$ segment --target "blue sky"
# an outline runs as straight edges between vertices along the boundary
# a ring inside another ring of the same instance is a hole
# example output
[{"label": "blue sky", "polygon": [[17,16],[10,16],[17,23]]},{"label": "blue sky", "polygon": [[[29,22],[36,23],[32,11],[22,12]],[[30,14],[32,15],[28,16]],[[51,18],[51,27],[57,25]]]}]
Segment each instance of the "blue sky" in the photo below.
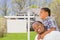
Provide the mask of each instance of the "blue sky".
[{"label": "blue sky", "polygon": [[[12,9],[12,3],[11,5],[12,0],[4,0],[0,0],[0,8],[4,8],[5,4],[5,1],[6,1],[8,9],[10,11],[9,13],[8,11],[9,15],[13,15],[14,12],[10,9]],[[46,1],[47,5],[51,3],[53,1],[51,0],[38,0],[40,1],[35,2],[37,1],[32,1],[30,4],[33,5],[34,4],[40,6],[42,6],[42,3]],[[3,15],[4,14],[3,10],[0,9],[0,15]],[[29,2],[27,2],[28,4],[30,3]]]},{"label": "blue sky", "polygon": [[3,9],[5,4],[5,0],[0,0],[0,15],[4,15]]}]

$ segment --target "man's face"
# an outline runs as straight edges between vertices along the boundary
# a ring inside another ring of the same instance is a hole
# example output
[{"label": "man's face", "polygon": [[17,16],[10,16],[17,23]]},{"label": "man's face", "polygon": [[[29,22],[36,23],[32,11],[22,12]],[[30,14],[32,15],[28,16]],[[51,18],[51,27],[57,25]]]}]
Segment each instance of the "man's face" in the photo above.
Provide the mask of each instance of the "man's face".
[{"label": "man's face", "polygon": [[43,24],[36,22],[38,23],[34,23],[34,27],[33,28],[38,34],[43,32],[44,30],[44,25],[41,25]]},{"label": "man's face", "polygon": [[44,11],[46,10],[41,9],[40,12],[40,17],[43,19],[47,17],[48,16],[48,12]]}]

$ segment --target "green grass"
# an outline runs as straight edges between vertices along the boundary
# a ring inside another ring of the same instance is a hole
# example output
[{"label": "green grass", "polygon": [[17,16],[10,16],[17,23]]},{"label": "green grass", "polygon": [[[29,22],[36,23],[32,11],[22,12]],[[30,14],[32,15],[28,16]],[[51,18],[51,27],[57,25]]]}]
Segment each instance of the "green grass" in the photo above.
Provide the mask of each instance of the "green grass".
[{"label": "green grass", "polygon": [[[2,38],[0,38],[0,40],[27,40],[27,33],[10,33],[6,34],[6,36]],[[30,37],[31,37],[30,40],[34,40],[36,33],[35,32],[31,32]]]},{"label": "green grass", "polygon": [[30,34],[30,40],[34,40],[34,39],[36,35],[36,33],[32,31]]}]

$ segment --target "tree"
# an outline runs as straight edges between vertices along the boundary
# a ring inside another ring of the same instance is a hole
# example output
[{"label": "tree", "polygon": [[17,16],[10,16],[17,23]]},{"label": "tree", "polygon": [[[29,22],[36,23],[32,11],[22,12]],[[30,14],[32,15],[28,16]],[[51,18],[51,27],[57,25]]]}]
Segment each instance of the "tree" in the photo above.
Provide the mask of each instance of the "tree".
[{"label": "tree", "polygon": [[51,10],[53,15],[54,18],[55,16],[56,21],[58,26],[60,26],[60,20],[59,22],[60,18],[59,15],[60,17],[60,0],[53,0],[53,2],[48,6]]},{"label": "tree", "polygon": [[7,9],[6,4],[6,0],[0,0],[0,16],[5,16],[6,14]]}]

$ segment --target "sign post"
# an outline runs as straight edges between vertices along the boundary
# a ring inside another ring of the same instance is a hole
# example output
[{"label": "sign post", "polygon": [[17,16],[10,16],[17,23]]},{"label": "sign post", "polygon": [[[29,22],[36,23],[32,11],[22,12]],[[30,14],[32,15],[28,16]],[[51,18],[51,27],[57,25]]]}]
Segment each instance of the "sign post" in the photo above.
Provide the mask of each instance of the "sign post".
[{"label": "sign post", "polygon": [[30,40],[30,12],[28,12],[28,37],[27,35],[28,40]]}]

